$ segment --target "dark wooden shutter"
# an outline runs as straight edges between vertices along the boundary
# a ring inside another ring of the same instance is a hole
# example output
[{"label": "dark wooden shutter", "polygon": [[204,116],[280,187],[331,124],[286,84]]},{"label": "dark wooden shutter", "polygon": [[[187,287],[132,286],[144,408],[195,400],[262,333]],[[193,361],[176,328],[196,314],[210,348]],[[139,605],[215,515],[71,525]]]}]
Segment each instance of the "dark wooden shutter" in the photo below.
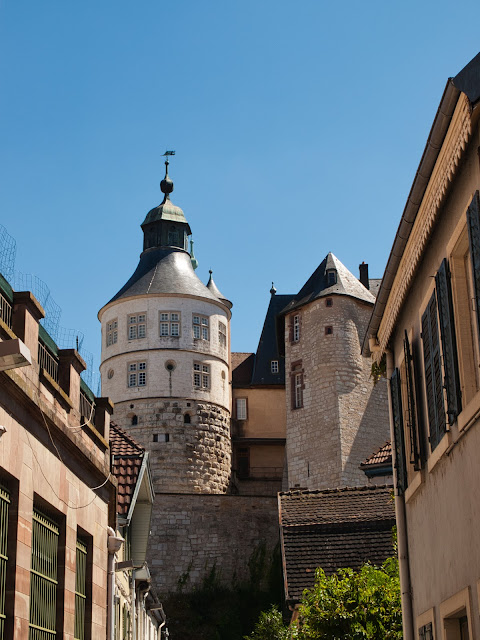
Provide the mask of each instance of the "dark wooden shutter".
[{"label": "dark wooden shutter", "polygon": [[444,381],[447,397],[447,411],[449,424],[453,424],[461,410],[461,395],[458,368],[458,361],[453,311],[453,307],[449,267],[446,259],[444,259],[435,277],[438,305],[438,312],[440,323],[440,331],[443,355],[444,375]]},{"label": "dark wooden shutter", "polygon": [[405,453],[405,443],[403,427],[403,420],[401,394],[401,383],[399,371],[395,369],[390,380],[392,408],[393,423],[394,429],[395,464],[397,479],[397,488],[399,493],[403,493],[407,486],[406,458]]},{"label": "dark wooden shutter", "polygon": [[477,326],[480,338],[480,200],[479,191],[477,191],[474,196],[467,210],[467,219],[469,235],[470,254],[472,262],[475,300],[475,307],[477,318]]},{"label": "dark wooden shutter", "polygon": [[422,332],[427,406],[431,449],[434,450],[446,430],[446,423],[441,365],[439,337],[438,328],[436,295],[434,291],[425,311],[422,317]]},{"label": "dark wooden shutter", "polygon": [[420,442],[417,424],[416,409],[415,394],[413,374],[413,361],[407,331],[405,331],[404,345],[405,361],[406,382],[407,390],[408,416],[408,426],[410,437],[410,462],[416,470],[421,469]]}]

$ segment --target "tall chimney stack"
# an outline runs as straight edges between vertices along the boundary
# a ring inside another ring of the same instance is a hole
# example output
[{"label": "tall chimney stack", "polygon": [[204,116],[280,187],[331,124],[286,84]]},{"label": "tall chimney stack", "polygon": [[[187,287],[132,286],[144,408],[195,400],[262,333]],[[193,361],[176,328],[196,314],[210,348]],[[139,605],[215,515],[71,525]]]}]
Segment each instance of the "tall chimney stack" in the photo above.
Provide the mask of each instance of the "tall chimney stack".
[{"label": "tall chimney stack", "polygon": [[368,266],[369,265],[364,262],[362,262],[359,266],[360,277],[359,278],[360,282],[367,288],[365,289],[369,289],[369,279]]}]

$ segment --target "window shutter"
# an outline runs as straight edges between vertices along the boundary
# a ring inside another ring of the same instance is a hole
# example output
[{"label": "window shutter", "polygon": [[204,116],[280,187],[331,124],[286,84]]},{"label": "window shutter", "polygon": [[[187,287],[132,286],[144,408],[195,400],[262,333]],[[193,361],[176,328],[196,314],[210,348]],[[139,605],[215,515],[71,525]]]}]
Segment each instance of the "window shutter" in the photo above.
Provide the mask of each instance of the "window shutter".
[{"label": "window shutter", "polygon": [[449,424],[453,424],[461,410],[461,395],[458,368],[457,348],[456,343],[450,275],[448,264],[444,258],[435,278],[438,301],[438,308],[440,323],[440,329],[442,344],[445,384],[447,395],[447,409]]},{"label": "window shutter", "polygon": [[405,444],[403,426],[402,406],[401,397],[401,384],[399,370],[395,369],[390,380],[394,434],[395,458],[395,466],[397,474],[397,488],[400,495],[404,492],[407,486],[406,460],[405,453]]},{"label": "window shutter", "polygon": [[467,219],[469,235],[470,254],[472,262],[475,297],[475,307],[477,318],[477,325],[480,338],[480,196],[478,190],[474,196],[467,210]]},{"label": "window shutter", "polygon": [[414,382],[412,373],[413,365],[413,361],[408,338],[407,331],[405,331],[404,346],[407,395],[408,409],[408,425],[410,436],[410,463],[414,465],[415,470],[421,469],[420,443],[419,438],[418,427],[416,417],[416,408]]},{"label": "window shutter", "polygon": [[437,316],[437,306],[435,290],[422,317],[422,333],[425,373],[425,380],[429,429],[430,435],[429,439],[432,451],[434,450],[446,430],[445,410],[444,403],[438,327]]}]

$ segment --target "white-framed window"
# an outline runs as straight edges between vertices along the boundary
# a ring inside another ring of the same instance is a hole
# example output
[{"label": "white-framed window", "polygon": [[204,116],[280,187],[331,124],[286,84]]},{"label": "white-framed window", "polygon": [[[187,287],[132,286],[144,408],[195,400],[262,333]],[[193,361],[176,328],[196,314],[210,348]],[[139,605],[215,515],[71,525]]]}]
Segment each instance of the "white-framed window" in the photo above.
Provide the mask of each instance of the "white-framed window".
[{"label": "white-framed window", "polygon": [[116,318],[106,324],[106,345],[109,346],[113,344],[117,343],[118,337],[118,322]]},{"label": "white-framed window", "polygon": [[210,365],[195,362],[193,365],[193,379],[194,387],[200,389],[210,389]]},{"label": "white-framed window", "polygon": [[128,339],[131,340],[138,339],[146,337],[146,313],[140,313],[142,314],[130,315],[128,317]]},{"label": "white-framed window", "polygon": [[128,364],[128,377],[127,379],[128,387],[141,387],[146,386],[146,362],[135,362]]},{"label": "white-framed window", "polygon": [[194,339],[200,339],[208,341],[209,339],[209,320],[208,316],[197,315],[193,315],[192,318],[193,331],[193,335]]},{"label": "white-framed window", "polygon": [[295,315],[293,319],[293,341],[297,343],[300,339],[300,315]]},{"label": "white-framed window", "polygon": [[227,344],[227,328],[225,324],[219,321],[219,325],[218,334],[219,345],[223,348],[226,348]]},{"label": "white-framed window", "polygon": [[271,373],[273,374],[277,374],[279,371],[279,361],[277,360],[271,360]]},{"label": "white-framed window", "polygon": [[299,408],[303,406],[303,376],[301,373],[297,373],[294,375],[295,395],[295,408]]},{"label": "white-framed window", "polygon": [[236,416],[237,420],[247,420],[247,399],[245,398],[236,398]]},{"label": "white-framed window", "polygon": [[181,317],[180,312],[160,312],[160,320],[159,331],[160,337],[180,337],[180,321]]}]

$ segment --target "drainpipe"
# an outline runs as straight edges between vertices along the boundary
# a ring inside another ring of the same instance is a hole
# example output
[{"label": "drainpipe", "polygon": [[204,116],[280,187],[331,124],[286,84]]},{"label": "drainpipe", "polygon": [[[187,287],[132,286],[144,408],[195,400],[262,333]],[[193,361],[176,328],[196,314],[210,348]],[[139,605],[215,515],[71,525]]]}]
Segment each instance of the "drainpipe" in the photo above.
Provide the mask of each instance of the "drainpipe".
[{"label": "drainpipe", "polygon": [[[404,640],[414,640],[414,633],[411,588],[408,551],[408,541],[404,495],[398,493],[397,484],[397,471],[394,463],[393,466],[394,491],[395,499],[395,510],[397,530],[397,536],[399,569],[401,593],[403,636]],[[393,463],[395,460],[395,442],[393,417],[391,409],[392,403],[390,381],[394,368],[394,361],[393,354],[388,350],[386,354],[388,390],[389,414],[390,435],[392,444],[392,451]]]},{"label": "drainpipe", "polygon": [[115,531],[110,527],[107,528],[108,540],[107,544],[108,552],[107,577],[107,640],[114,640],[115,614],[114,598],[115,596],[115,555],[120,549],[124,541],[122,537],[116,535]]},{"label": "drainpipe", "polygon": [[131,596],[132,618],[132,640],[136,640],[136,602],[135,579],[135,572],[133,569],[131,576]]}]

